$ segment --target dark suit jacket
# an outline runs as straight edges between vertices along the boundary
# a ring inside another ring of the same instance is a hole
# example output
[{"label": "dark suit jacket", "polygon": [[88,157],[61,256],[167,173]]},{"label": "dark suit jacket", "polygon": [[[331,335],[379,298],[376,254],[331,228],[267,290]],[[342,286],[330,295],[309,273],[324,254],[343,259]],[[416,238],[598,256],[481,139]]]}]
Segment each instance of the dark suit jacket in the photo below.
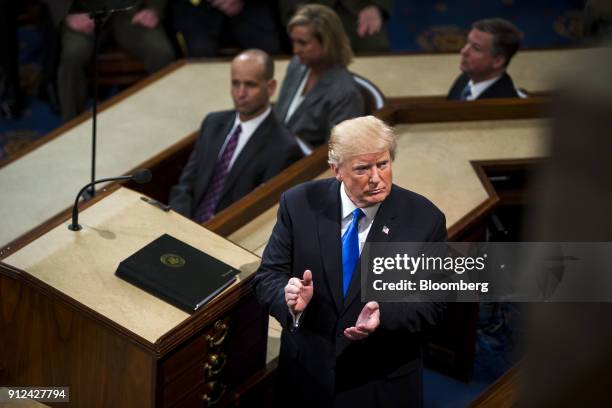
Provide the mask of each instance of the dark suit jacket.
[{"label": "dark suit jacket", "polygon": [[[215,214],[235,202],[294,162],[301,158],[302,154],[294,138],[278,121],[272,111],[269,116],[260,124],[236,159],[226,178],[220,200],[215,210]],[[173,187],[170,194],[170,206],[179,213],[191,218],[205,193],[217,159],[226,137],[233,126],[236,115],[235,111],[212,112],[204,118],[195,147],[183,171],[178,184]]]},{"label": "dark suit jacket", "polygon": [[[517,93],[511,77],[505,72],[501,77],[482,93],[481,93],[477,99],[494,98],[507,98],[520,97]],[[469,81],[469,77],[463,72],[454,82],[447,96],[447,100],[461,100],[461,93]]]},{"label": "dark suit jacket", "polygon": [[[259,300],[283,326],[279,366],[280,382],[278,392],[280,406],[302,406],[401,407],[422,405],[421,364],[419,332],[436,321],[441,313],[443,305],[431,303],[380,303],[381,323],[378,329],[364,340],[352,342],[344,337],[343,330],[354,325],[364,305],[360,295],[360,269],[355,272],[345,300],[342,293],[341,214],[340,183],[333,178],[302,184],[284,193],[281,198],[277,221],[263,256],[262,264],[255,278],[256,293]],[[367,238],[368,242],[446,241],[445,216],[425,197],[393,185],[391,193],[381,205]],[[301,278],[305,269],[311,269],[313,276],[314,296],[303,314],[299,329],[291,329],[292,320],[284,299],[284,287],[292,276]],[[384,225],[388,227],[388,235],[382,231]]]},{"label": "dark suit jacket", "polygon": [[[321,145],[329,139],[331,129],[338,123],[346,119],[362,116],[365,111],[364,101],[358,88],[350,73],[344,67],[336,66],[328,69],[319,79],[313,88],[306,94],[304,99],[286,124],[290,131],[314,147]],[[308,68],[300,63],[298,58],[294,57],[291,61],[282,84],[278,100],[274,107],[280,121],[284,123],[285,116],[302,80],[306,74]]]}]

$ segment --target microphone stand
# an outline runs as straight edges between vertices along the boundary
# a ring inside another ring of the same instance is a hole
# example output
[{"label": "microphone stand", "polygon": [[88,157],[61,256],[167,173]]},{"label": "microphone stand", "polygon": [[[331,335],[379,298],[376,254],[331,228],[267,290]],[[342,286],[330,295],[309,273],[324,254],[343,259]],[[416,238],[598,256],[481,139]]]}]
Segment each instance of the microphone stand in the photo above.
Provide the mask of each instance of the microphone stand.
[{"label": "microphone stand", "polygon": [[92,146],[91,169],[91,189],[89,190],[87,199],[95,196],[95,190],[94,186],[96,165],[97,127],[98,95],[98,68],[97,59],[99,51],[101,30],[103,25],[113,13],[130,10],[138,4],[137,0],[74,0],[68,12],[86,12],[94,23],[94,48],[92,58],[94,69],[92,124]]},{"label": "microphone stand", "polygon": [[82,229],[82,226],[78,222],[78,203],[79,199],[84,192],[89,188],[94,189],[94,185],[98,183],[111,181],[128,180],[132,179],[132,176],[120,176],[118,177],[107,178],[99,180],[95,180],[89,183],[82,188],[77,195],[73,206],[72,213],[72,221],[68,228],[73,231],[78,231]]},{"label": "microphone stand", "polygon": [[98,94],[98,71],[97,56],[99,51],[100,33],[103,25],[111,14],[107,7],[102,10],[93,11],[89,13],[90,18],[94,21],[94,50],[92,58],[94,69],[93,99],[92,120],[92,145],[91,168],[91,188],[89,192],[89,196],[90,198],[95,196],[95,190],[94,183],[95,179],[96,161],[97,131],[97,116]]}]

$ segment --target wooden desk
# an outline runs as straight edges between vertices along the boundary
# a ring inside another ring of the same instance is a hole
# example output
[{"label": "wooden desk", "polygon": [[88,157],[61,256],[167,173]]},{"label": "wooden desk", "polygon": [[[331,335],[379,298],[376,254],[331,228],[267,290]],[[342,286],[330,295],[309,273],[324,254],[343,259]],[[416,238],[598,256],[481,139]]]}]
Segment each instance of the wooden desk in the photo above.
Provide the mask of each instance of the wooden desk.
[{"label": "wooden desk", "polygon": [[[142,201],[139,194],[124,188],[111,191],[81,213],[80,222],[85,229],[78,232],[68,231],[66,221],[51,227],[47,232],[3,260],[0,267],[0,384],[7,386],[70,386],[70,407],[141,407],[202,406],[203,396],[233,398],[233,388],[264,366],[268,317],[257,304],[248,283],[259,262],[257,257],[194,223],[173,212],[164,212]],[[240,270],[239,281],[191,316],[113,275],[119,262],[163,233],[168,233]]]},{"label": "wooden desk", "polygon": [[519,363],[512,367],[485,390],[469,405],[469,408],[509,408],[516,407],[519,402],[519,392],[521,385],[523,373],[521,364]]}]

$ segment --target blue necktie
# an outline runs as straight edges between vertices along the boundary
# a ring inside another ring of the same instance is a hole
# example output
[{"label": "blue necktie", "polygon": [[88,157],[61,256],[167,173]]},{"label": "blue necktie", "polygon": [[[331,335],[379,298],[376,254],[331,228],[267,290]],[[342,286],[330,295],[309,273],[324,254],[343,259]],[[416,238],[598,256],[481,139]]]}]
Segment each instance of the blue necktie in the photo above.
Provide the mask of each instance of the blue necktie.
[{"label": "blue necktie", "polygon": [[343,282],[343,295],[346,296],[356,265],[359,259],[359,251],[358,228],[359,220],[364,214],[362,210],[357,207],[352,213],[352,220],[342,239],[342,260]]},{"label": "blue necktie", "polygon": [[469,82],[462,91],[460,96],[460,100],[467,100],[472,94],[470,84],[469,86]]}]

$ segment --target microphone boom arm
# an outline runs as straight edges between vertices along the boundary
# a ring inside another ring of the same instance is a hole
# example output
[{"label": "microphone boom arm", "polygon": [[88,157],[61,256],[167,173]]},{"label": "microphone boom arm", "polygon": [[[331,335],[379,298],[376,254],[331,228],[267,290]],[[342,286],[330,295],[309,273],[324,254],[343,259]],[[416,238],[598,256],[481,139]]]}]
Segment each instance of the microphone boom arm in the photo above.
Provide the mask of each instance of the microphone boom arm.
[{"label": "microphone boom arm", "polygon": [[140,184],[149,182],[151,179],[151,172],[146,169],[136,171],[133,175],[113,177],[95,180],[87,184],[80,190],[75,199],[72,211],[72,221],[68,228],[73,231],[78,231],[82,229],[82,227],[78,222],[78,203],[80,198],[87,189],[92,188],[95,184],[112,181],[134,180],[135,182]]}]

